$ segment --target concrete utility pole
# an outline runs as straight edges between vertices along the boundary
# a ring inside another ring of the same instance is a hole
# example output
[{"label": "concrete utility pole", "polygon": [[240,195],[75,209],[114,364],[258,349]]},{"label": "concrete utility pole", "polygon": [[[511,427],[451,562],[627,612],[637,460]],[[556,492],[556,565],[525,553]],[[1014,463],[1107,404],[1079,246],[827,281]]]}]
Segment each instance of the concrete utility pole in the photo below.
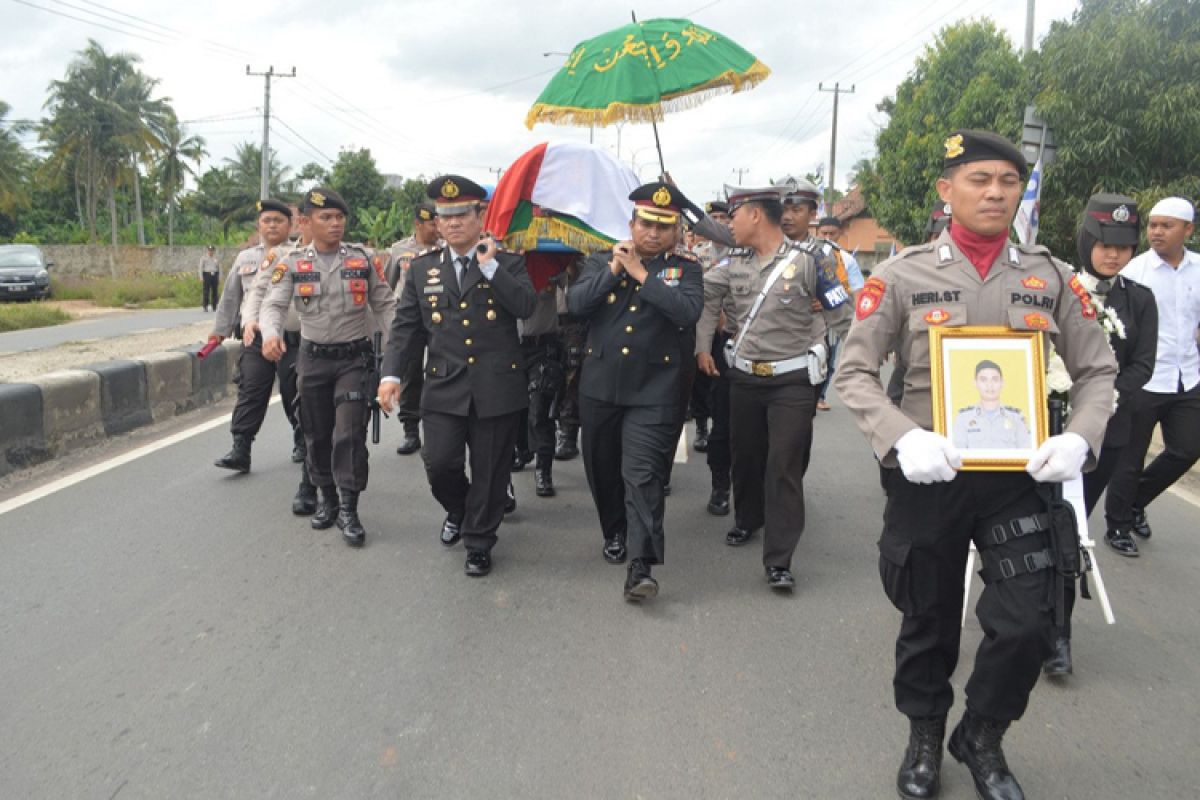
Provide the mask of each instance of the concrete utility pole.
[{"label": "concrete utility pole", "polygon": [[1025,26],[1024,54],[1029,54],[1033,48],[1035,9],[1035,4],[1036,0],[1027,0],[1027,8]]},{"label": "concrete utility pole", "polygon": [[737,175],[737,185],[742,186],[742,181],[743,175],[748,172],[749,172],[749,168],[735,168],[731,171]]},{"label": "concrete utility pole", "polygon": [[831,151],[828,174],[826,176],[826,202],[827,208],[831,209],[834,201],[834,190],[836,171],[836,152],[838,117],[839,97],[841,93],[850,94],[855,93],[855,84],[847,90],[842,90],[839,83],[835,82],[833,89],[825,89],[823,83],[819,84],[819,91],[834,93],[831,144]]},{"label": "concrete utility pole", "polygon": [[269,192],[269,151],[270,107],[271,78],[279,78],[296,77],[296,70],[294,66],[290,73],[276,73],[271,65],[266,72],[252,72],[248,64],[246,70],[246,76],[264,77],[265,81],[263,134],[261,153],[260,191],[260,200],[268,199]]}]

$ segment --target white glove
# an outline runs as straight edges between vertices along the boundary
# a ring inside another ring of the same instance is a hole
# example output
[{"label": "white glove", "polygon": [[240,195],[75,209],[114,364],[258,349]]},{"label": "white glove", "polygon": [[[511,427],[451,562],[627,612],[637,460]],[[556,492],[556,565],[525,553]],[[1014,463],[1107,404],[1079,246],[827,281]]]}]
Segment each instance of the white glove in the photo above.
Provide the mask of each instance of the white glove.
[{"label": "white glove", "polygon": [[921,484],[950,481],[954,479],[962,463],[961,454],[946,437],[916,427],[902,436],[894,445],[901,470],[910,482]]},{"label": "white glove", "polygon": [[1064,482],[1080,475],[1089,451],[1089,447],[1085,439],[1079,434],[1068,432],[1048,438],[1026,465],[1026,470],[1037,482]]}]

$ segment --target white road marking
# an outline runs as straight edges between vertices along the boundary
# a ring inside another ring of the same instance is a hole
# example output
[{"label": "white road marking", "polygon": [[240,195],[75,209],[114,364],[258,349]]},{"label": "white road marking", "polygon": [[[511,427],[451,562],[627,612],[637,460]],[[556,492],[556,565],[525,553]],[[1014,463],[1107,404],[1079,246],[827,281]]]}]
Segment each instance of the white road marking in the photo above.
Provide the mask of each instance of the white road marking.
[{"label": "white road marking", "polygon": [[[171,435],[56,480],[6,501],[0,502],[0,516],[99,475],[197,435],[227,424],[231,421],[232,414],[227,414],[200,424]],[[280,402],[280,397],[276,394],[270,402],[270,406]]]}]

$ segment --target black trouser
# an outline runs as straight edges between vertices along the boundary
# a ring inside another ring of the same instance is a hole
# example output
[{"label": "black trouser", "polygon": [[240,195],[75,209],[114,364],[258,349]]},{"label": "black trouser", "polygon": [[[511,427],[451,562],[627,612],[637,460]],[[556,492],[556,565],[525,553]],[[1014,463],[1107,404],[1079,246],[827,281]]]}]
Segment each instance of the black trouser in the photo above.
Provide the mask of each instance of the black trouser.
[{"label": "black trouser", "polygon": [[710,471],[715,474],[728,474],[732,463],[730,449],[730,386],[727,374],[729,369],[724,357],[724,343],[730,339],[729,334],[719,331],[713,337],[711,353],[719,373],[718,377],[710,379],[711,388],[710,397],[711,426],[708,439],[707,462]]},{"label": "black trouser", "polygon": [[[959,658],[964,573],[970,541],[987,548],[986,536],[993,526],[1046,510],[1034,481],[1026,473],[962,472],[951,482],[920,485],[909,482],[898,469],[888,471],[888,495],[879,564],[885,594],[904,615],[896,645],[896,663],[893,684],[897,709],[910,717],[945,715],[954,702],[950,680]],[[1043,662],[1050,653],[1052,568],[986,584],[975,608],[984,636],[977,650],[974,669],[966,685],[967,706],[979,714],[1008,722],[1022,716]],[[1012,560],[1046,547],[1045,534],[1037,533],[1011,540],[994,552]]]},{"label": "black trouser", "polygon": [[824,401],[826,397],[834,376],[837,356],[840,348],[841,340],[827,334],[826,341],[828,349],[828,358],[826,378],[819,386],[818,396],[819,400]]},{"label": "black trouser", "polygon": [[242,348],[235,380],[239,387],[237,400],[232,415],[231,434],[247,436],[253,439],[259,431],[265,418],[275,380],[278,374],[283,410],[291,426],[295,427],[300,424],[296,414],[297,381],[295,375],[295,366],[299,341],[299,333],[285,332],[286,349],[279,362],[272,362],[264,358],[261,351],[262,337],[260,332],[256,332],[254,340]]},{"label": "black trouser", "polygon": [[[425,410],[423,414],[424,438],[422,456],[433,495],[448,513],[463,513],[462,536],[466,550],[490,552],[497,540],[496,533],[503,518],[519,419],[526,413],[524,409],[495,417],[479,418],[473,407],[467,417]],[[466,476],[466,454],[469,450],[471,479]]]},{"label": "black trouser", "polygon": [[[692,382],[690,398],[690,416],[697,421],[706,421],[712,416],[711,403],[711,393],[715,379],[705,373],[696,370]],[[695,361],[694,356],[691,361]]]},{"label": "black trouser", "polygon": [[803,369],[780,376],[759,378],[731,368],[727,374],[730,384],[732,478],[736,526],[749,531],[764,527],[763,566],[790,568],[792,557],[804,528],[805,516],[803,477],[808,465],[812,434],[816,392]]},{"label": "black trouser", "polygon": [[665,482],[670,485],[674,462],[674,455],[685,425],[693,389],[693,383],[698,373],[698,367],[694,354],[696,340],[695,327],[680,332],[680,355],[682,366],[679,372],[679,382],[677,386],[676,409],[676,424],[675,433],[670,445]]},{"label": "black trouser", "polygon": [[563,390],[559,399],[557,410],[559,423],[566,432],[573,435],[580,425],[579,399],[579,384],[583,353],[586,343],[588,328],[586,321],[569,315],[559,315],[560,333],[564,351],[565,381]]},{"label": "black trouser", "polygon": [[202,274],[202,306],[205,308],[216,308],[218,301],[218,286],[220,277],[218,273],[210,273],[206,272]]},{"label": "black trouser", "polygon": [[307,444],[307,465],[312,482],[318,486],[336,485],[339,489],[360,492],[366,490],[368,478],[367,424],[369,416],[366,400],[362,393],[366,365],[362,356],[347,358],[318,358],[310,353],[306,345],[302,342],[298,361],[301,423]]},{"label": "black trouser", "polygon": [[538,465],[543,466],[553,459],[555,447],[555,423],[556,403],[563,386],[563,349],[557,334],[547,334],[537,337],[522,337],[521,347],[525,365],[529,390],[529,405],[528,414],[522,417],[517,440],[517,447],[523,452],[533,451],[538,457]]},{"label": "black trouser", "polygon": [[589,486],[596,506],[605,540],[624,537],[630,558],[643,559],[652,564],[663,564],[665,552],[665,537],[663,527],[665,504],[663,488],[678,436],[678,405],[650,406],[619,406],[581,395],[582,455]]},{"label": "black trouser", "polygon": [[413,358],[404,369],[405,374],[400,376],[402,383],[397,415],[406,432],[416,433],[421,419],[420,402],[423,389],[424,377],[423,350],[421,357]]},{"label": "black trouser", "polygon": [[[1133,508],[1145,510],[1149,504],[1187,472],[1200,459],[1200,384],[1189,391],[1168,394],[1140,391],[1132,414],[1130,438],[1115,467],[1108,489],[1105,512],[1108,527],[1128,530],[1132,525]],[[1142,467],[1155,427],[1162,424],[1163,450],[1148,466]]]}]

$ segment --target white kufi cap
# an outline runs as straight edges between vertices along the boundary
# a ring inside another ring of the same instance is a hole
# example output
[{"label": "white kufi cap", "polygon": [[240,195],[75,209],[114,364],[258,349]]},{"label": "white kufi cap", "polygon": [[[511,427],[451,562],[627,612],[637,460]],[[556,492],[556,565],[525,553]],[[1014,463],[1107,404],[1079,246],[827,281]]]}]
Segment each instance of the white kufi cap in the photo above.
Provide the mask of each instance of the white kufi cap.
[{"label": "white kufi cap", "polygon": [[1194,223],[1195,211],[1193,205],[1185,199],[1180,197],[1168,197],[1159,201],[1151,210],[1149,216],[1153,217],[1158,216],[1175,218],[1190,223]]}]

